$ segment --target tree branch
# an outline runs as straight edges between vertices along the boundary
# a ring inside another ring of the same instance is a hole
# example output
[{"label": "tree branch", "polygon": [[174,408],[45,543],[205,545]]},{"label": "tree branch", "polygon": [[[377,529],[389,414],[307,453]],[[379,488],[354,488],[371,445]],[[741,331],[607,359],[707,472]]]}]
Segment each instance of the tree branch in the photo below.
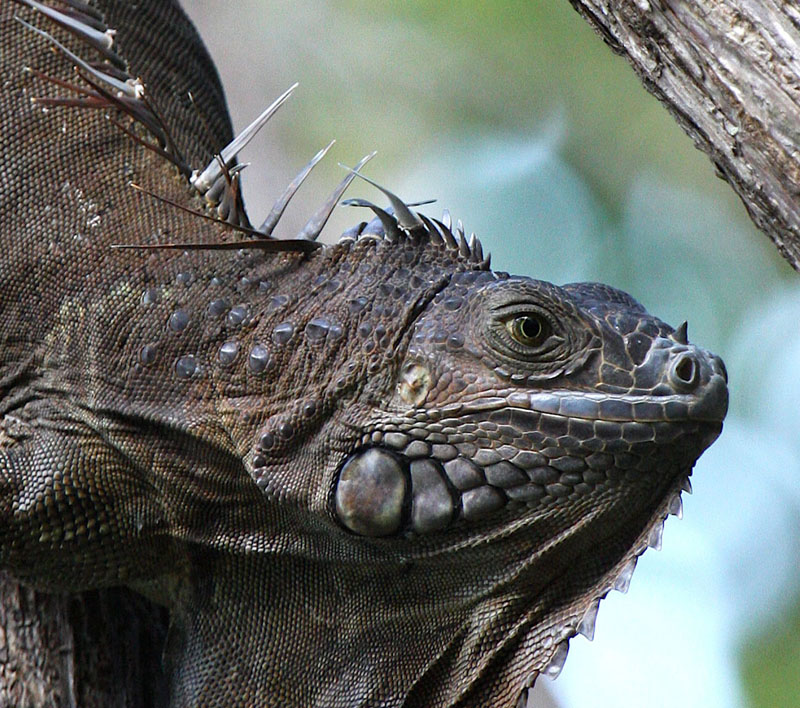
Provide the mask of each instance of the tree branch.
[{"label": "tree branch", "polygon": [[740,197],[755,224],[771,238],[780,251],[796,270],[800,269],[800,7],[794,0],[569,0],[575,8],[599,32],[614,51],[626,57],[649,91],[661,100],[698,147],[706,153]]}]

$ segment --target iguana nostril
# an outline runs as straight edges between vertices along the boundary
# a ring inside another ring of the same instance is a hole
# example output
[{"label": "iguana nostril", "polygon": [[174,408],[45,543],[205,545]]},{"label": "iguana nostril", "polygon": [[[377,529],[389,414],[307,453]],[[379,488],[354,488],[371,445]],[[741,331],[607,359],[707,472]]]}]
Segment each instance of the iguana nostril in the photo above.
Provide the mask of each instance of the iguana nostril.
[{"label": "iguana nostril", "polygon": [[674,383],[678,385],[682,388],[693,387],[698,383],[699,377],[699,368],[695,357],[688,353],[683,353],[675,362],[672,368],[670,377]]}]

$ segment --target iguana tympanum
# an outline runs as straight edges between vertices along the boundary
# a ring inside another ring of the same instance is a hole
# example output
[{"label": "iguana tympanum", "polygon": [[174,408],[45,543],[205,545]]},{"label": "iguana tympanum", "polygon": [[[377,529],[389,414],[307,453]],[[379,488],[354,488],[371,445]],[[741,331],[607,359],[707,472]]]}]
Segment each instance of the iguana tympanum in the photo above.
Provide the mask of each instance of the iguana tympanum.
[{"label": "iguana tympanum", "polygon": [[[392,208],[371,207],[377,216],[323,247],[314,240],[359,165],[296,239],[276,240],[271,231],[308,168],[290,185],[264,226],[252,228],[243,209],[230,125],[216,72],[193,28],[173,1],[1,0],[0,9],[1,218],[0,297],[0,565],[21,582],[62,593],[125,585],[168,609],[171,629],[164,650],[171,706],[390,707],[515,706],[538,674],[558,672],[573,634],[591,634],[599,600],[612,588],[626,588],[638,555],[659,541],[665,516],[677,512],[694,461],[719,434],[728,403],[722,360],[687,341],[686,329],[667,326],[623,292],[594,282],[560,286],[491,270],[479,242],[449,220],[424,217],[386,191]],[[0,691],[9,704],[38,703],[6,680]],[[6,679],[15,646],[1,651]],[[172,247],[120,251],[112,244]]]}]

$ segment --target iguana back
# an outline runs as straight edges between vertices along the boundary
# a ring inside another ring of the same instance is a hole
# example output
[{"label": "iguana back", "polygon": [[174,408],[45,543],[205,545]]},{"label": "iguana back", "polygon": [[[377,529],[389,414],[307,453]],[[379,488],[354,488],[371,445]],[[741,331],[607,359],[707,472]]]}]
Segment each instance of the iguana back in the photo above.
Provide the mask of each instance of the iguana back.
[{"label": "iguana back", "polygon": [[[104,111],[48,107],[32,102],[33,97],[79,96],[41,79],[30,69],[73,84],[82,84],[70,62],[14,19],[15,15],[34,22],[34,12],[9,0],[0,4],[0,74],[4,77],[0,103],[0,144],[5,166],[0,184],[0,284],[0,401],[6,418],[0,438],[8,434],[9,423],[29,376],[43,356],[43,341],[54,329],[65,297],[93,296],[101,285],[121,275],[144,279],[135,258],[123,263],[108,247],[112,242],[182,233],[188,224],[191,234],[216,238],[217,231],[171,209],[156,210],[127,185],[138,177],[167,194],[184,196],[186,192],[164,160],[145,150],[109,122]],[[158,647],[163,645],[167,624],[166,613],[121,587],[70,598],[31,592],[0,573],[7,645],[15,660],[0,671],[0,705],[133,705],[150,706],[165,700],[166,686]],[[111,2],[105,2],[97,9],[111,27],[126,27],[116,39],[115,50],[124,63],[147,82],[149,94],[169,118],[173,137],[188,158],[203,165],[234,136],[215,68],[195,31],[176,2]],[[67,33],[52,32],[75,52],[86,54],[84,43]],[[197,109],[187,99],[191,90]],[[162,254],[165,261],[176,254]]]}]

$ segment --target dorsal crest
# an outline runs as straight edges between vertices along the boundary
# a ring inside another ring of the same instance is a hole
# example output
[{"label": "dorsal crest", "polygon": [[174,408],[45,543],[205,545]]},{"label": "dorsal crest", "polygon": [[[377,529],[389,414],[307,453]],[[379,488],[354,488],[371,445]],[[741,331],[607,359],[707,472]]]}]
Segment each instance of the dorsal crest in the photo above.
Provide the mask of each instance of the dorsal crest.
[{"label": "dorsal crest", "polygon": [[[204,243],[114,244],[122,248],[201,250],[226,250],[252,248],[270,252],[294,251],[308,253],[321,245],[317,241],[333,210],[354,178],[359,177],[379,189],[392,205],[385,210],[364,199],[346,200],[343,204],[370,208],[377,217],[372,222],[360,224],[344,233],[342,239],[379,238],[395,243],[405,239],[417,244],[427,240],[441,245],[469,268],[489,268],[489,256],[484,257],[481,243],[474,234],[467,238],[460,220],[453,226],[448,212],[439,220],[429,218],[412,210],[418,204],[407,204],[393,193],[359,171],[376,153],[368,154],[345,176],[330,196],[293,239],[276,239],[273,233],[289,203],[309,174],[334,145],[333,141],[316,153],[287,186],[262,224],[254,229],[247,215],[241,193],[241,175],[246,166],[237,160],[237,153],[247,145],[294,92],[298,84],[292,85],[204,165],[196,166],[183,154],[171,132],[169,122],[150,95],[145,84],[114,49],[116,30],[107,26],[101,14],[79,0],[63,0],[66,7],[58,9],[34,0],[15,0],[32,9],[49,22],[77,37],[89,51],[99,54],[99,61],[81,57],[45,30],[17,18],[23,24],[50,44],[72,64],[81,83],[69,83],[32,69],[39,78],[66,91],[66,95],[34,98],[41,106],[107,110],[109,120],[133,140],[173,165],[195,193],[204,199],[206,213],[164,197],[142,185],[132,184],[134,188],[173,207],[247,235],[247,240]],[[198,108],[196,117],[205,125],[203,115]],[[194,100],[190,92],[186,97],[194,106]]]}]

